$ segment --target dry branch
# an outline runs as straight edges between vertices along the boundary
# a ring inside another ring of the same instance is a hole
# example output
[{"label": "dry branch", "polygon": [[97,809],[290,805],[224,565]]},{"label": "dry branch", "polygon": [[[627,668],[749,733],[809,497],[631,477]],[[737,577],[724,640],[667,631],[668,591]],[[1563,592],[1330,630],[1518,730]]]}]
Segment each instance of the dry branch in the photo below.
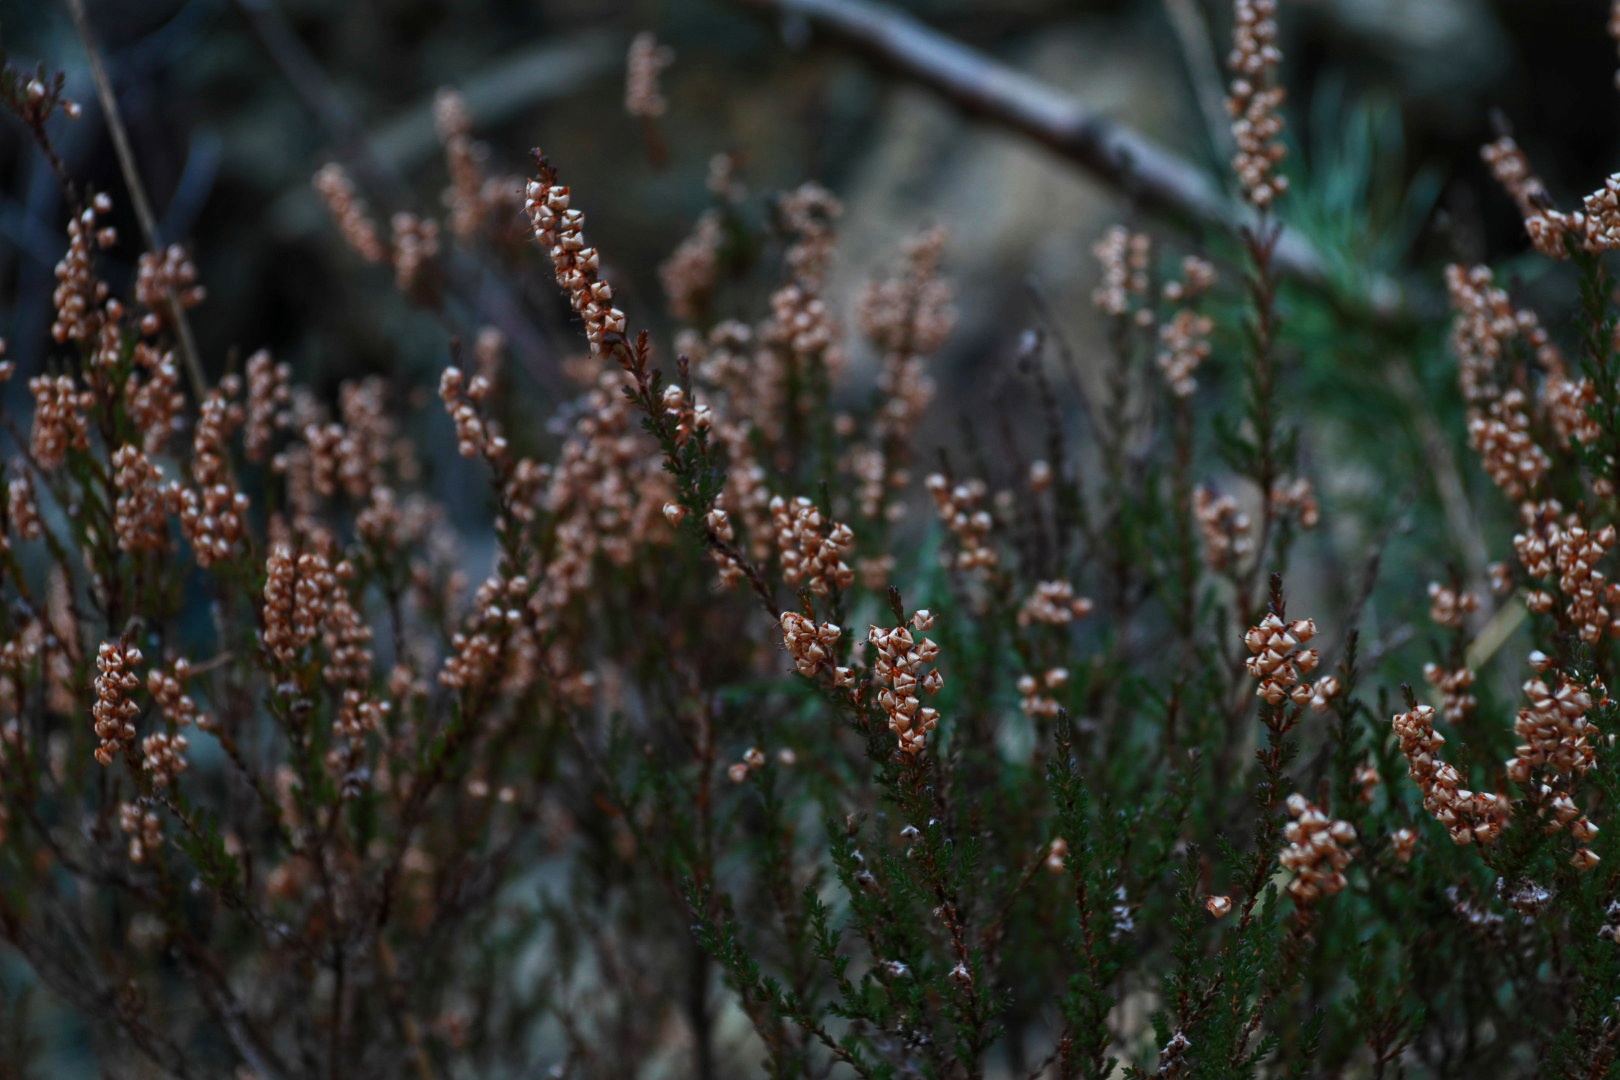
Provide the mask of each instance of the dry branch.
[{"label": "dry branch", "polygon": [[[1065,94],[935,30],[908,15],[873,0],[735,0],[742,6],[805,22],[825,36],[865,56],[882,67],[932,90],[969,115],[1021,134],[1115,188],[1127,192],[1146,210],[1231,229],[1248,223],[1252,216],[1211,182],[1204,170],[1124,125],[1089,110]],[[1331,285],[1325,259],[1302,235],[1289,229],[1280,238],[1274,261],[1280,270],[1316,286]],[[1406,304],[1397,285],[1386,278],[1370,280],[1362,302],[1381,320],[1400,316]]]}]

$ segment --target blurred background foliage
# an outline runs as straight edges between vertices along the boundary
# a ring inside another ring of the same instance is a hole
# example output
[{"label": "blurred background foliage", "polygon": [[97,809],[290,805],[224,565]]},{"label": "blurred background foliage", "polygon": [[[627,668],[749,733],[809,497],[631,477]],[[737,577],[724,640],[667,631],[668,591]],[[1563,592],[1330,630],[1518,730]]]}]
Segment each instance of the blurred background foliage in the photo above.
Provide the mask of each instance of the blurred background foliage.
[{"label": "blurred background foliage", "polygon": [[[522,5],[481,0],[290,0],[279,9],[371,138],[378,154],[432,210],[444,178],[430,119],[436,88],[460,86],[499,162],[520,173],[529,146],[542,145],[562,163],[607,251],[649,310],[657,294],[656,267],[708,201],[703,181],[713,152],[741,153],[756,190],[820,179],[847,201],[843,265],[874,272],[900,235],[933,220],[953,227],[952,267],[963,288],[964,326],[946,363],[954,387],[985,371],[987,349],[1013,347],[1002,328],[1029,320],[1024,278],[1037,274],[1076,334],[1089,333],[1090,241],[1125,210],[1120,195],[1013,136],[962,119],[935,99],[818,40],[807,25],[763,16],[738,0],[537,0]],[[1432,301],[1439,259],[1499,259],[1523,249],[1518,221],[1477,160],[1495,109],[1505,114],[1554,193],[1567,199],[1591,189],[1613,160],[1616,124],[1612,50],[1597,0],[1313,0],[1284,6],[1296,192],[1286,212],[1332,258],[1335,280],[1350,291],[1366,271],[1405,273]],[[336,151],[228,0],[140,0],[89,4],[167,237],[194,239],[211,300],[196,318],[206,354],[219,366],[231,350],[267,346],[323,380],[441,362],[443,345],[406,313],[383,274],[357,272],[309,189],[309,175]],[[1229,17],[1224,4],[1197,0],[903,0],[895,6],[1218,171],[1225,145],[1209,114]],[[7,300],[0,320],[25,376],[40,364],[63,208],[43,164],[14,126],[0,131],[0,294]],[[71,94],[91,107],[63,136],[70,171],[100,189],[122,189],[70,18],[49,0],[5,0],[0,33],[15,63],[41,59],[68,70]],[[633,32],[651,28],[676,50],[665,136],[674,153],[663,169],[648,164],[636,124],[620,108],[624,48]]]},{"label": "blurred background foliage", "polygon": [[[1043,322],[1033,284],[1085,369],[1100,370],[1107,347],[1090,295],[1098,277],[1090,246],[1107,226],[1124,219],[1186,249],[1231,254],[1221,237],[1138,216],[1127,195],[997,126],[966,120],[938,98],[819,38],[807,24],[763,15],[744,0],[286,0],[274,8],[420,210],[437,214],[446,176],[431,118],[438,88],[461,88],[497,172],[524,173],[528,148],[542,145],[564,171],[633,317],[669,343],[656,269],[712,198],[704,186],[712,154],[738,154],[750,189],[769,192],[816,178],[846,201],[835,295],[850,318],[856,289],[896,263],[898,241],[923,224],[951,227],[947,269],[958,285],[959,328],[934,369],[942,390],[924,440],[954,446],[967,426],[994,440],[993,413],[1019,418],[1038,408],[1017,369],[1020,331]],[[1599,0],[1295,0],[1282,7],[1293,186],[1282,213],[1324,256],[1326,285],[1291,284],[1283,298],[1287,392],[1305,467],[1324,497],[1324,527],[1303,546],[1290,581],[1291,608],[1328,620],[1354,602],[1369,551],[1384,550],[1381,583],[1368,608],[1371,661],[1423,630],[1424,585],[1454,571],[1477,582],[1487,558],[1503,557],[1512,519],[1467,451],[1447,336],[1441,268],[1447,260],[1489,261],[1556,333],[1575,293],[1557,269],[1530,275],[1519,218],[1478,157],[1500,114],[1564,206],[1598,185],[1616,160],[1615,58]],[[330,396],[341,380],[382,372],[420,390],[422,433],[448,494],[462,472],[430,391],[450,345],[444,324],[404,302],[386,269],[364,266],[343,247],[309,180],[339,150],[262,48],[246,14],[271,12],[271,0],[103,0],[88,4],[166,239],[191,243],[209,295],[193,319],[211,377],[265,346]],[[895,6],[1223,176],[1222,75],[1229,6],[1215,0],[893,0]],[[64,204],[50,171],[17,124],[0,125],[0,328],[19,373],[5,391],[14,416],[26,408],[25,379],[47,368],[53,267],[63,249]],[[86,116],[59,133],[69,173],[128,206],[72,19],[51,0],[0,0],[0,41],[14,64],[61,67]],[[678,56],[665,78],[667,163],[656,165],[622,104],[624,53],[632,33],[652,29]],[[1229,258],[1217,358],[1200,373],[1203,422],[1236,410],[1241,261]],[[580,346],[550,295],[531,294],[552,366]],[[116,293],[127,287],[138,251],[133,220],[105,268]],[[547,416],[560,381],[521,384],[513,408]],[[1396,315],[1368,316],[1365,300],[1377,279],[1393,280],[1404,302]],[[873,357],[854,350],[854,382],[869,384]],[[1510,700],[1517,668],[1505,664],[1495,702]],[[1416,662],[1384,677],[1420,683]]]}]

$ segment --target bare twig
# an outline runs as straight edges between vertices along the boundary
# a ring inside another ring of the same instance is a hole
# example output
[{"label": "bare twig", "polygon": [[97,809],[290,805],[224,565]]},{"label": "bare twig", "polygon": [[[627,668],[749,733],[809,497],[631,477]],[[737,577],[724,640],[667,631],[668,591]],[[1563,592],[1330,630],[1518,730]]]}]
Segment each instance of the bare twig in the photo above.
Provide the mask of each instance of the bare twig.
[{"label": "bare twig", "polygon": [[[160,255],[162,250],[155,216],[140,176],[131,144],[120,113],[116,97],[88,21],[83,0],[68,0],[68,6],[87,54],[90,70],[128,192],[148,251]],[[206,391],[199,355],[190,324],[175,290],[171,285],[165,294],[169,309],[168,314],[175,326],[189,382],[196,399],[201,401]]]},{"label": "bare twig", "polygon": [[[1144,209],[1229,228],[1253,225],[1252,215],[1217,188],[1203,170],[1126,126],[1091,111],[1064,94],[875,0],[732,0],[744,7],[802,21],[886,68],[936,92],[969,115],[1015,131],[1111,185],[1129,191]],[[1322,288],[1332,284],[1325,259],[1302,235],[1290,230],[1280,236],[1274,260],[1279,271]],[[1362,302],[1378,319],[1393,320],[1403,315],[1407,303],[1398,284],[1380,276],[1370,282]]]}]

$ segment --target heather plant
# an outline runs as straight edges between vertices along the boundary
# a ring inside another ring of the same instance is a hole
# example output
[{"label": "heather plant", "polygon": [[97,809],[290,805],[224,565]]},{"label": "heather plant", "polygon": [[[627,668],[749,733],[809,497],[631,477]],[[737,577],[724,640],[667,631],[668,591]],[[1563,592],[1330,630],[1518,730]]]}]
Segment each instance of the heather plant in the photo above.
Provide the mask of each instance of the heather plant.
[{"label": "heather plant", "polygon": [[[586,222],[614,212],[537,150],[523,177],[499,175],[453,90],[435,108],[449,179],[443,225],[418,208],[379,218],[350,170],[327,164],[313,182],[358,265],[386,267],[401,295],[442,322],[448,348],[435,406],[377,376],[342,384],[328,400],[262,350],[238,364],[195,355],[186,320],[205,292],[186,249],[142,237],[131,295],[117,296],[102,274],[105,253],[128,248],[112,197],[59,176],[73,211],[57,281],[50,370],[30,378],[31,416],[11,416],[0,521],[0,1074],[30,1075],[39,1017],[67,1015],[108,1076],[1133,1077],[1620,1075],[1620,901],[1612,638],[1620,635],[1620,586],[1611,582],[1620,460],[1620,341],[1608,251],[1620,243],[1620,178],[1561,212],[1508,134],[1485,150],[1541,257],[1568,265],[1579,299],[1569,328],[1546,328],[1481,266],[1446,271],[1457,407],[1405,401],[1473,449],[1497,507],[1466,544],[1420,508],[1397,548],[1394,516],[1340,525],[1301,442],[1321,420],[1281,263],[1290,190],[1274,0],[1236,0],[1229,94],[1239,217],[1230,237],[1196,248],[1131,221],[1096,239],[1108,355],[1084,357],[1043,305],[1016,347],[1028,414],[1003,404],[967,419],[930,455],[921,434],[935,390],[930,366],[955,324],[948,229],[924,226],[838,311],[840,201],[817,184],[763,198],[730,157],[710,167],[712,205],[660,270],[674,334],[626,301]],[[577,345],[553,371],[509,344],[462,288],[467,264],[553,295]],[[6,69],[3,100],[54,163],[54,127],[76,114],[58,78]],[[645,36],[632,45],[625,103],[659,162],[667,49]],[[1446,570],[1417,598],[1425,625],[1403,635],[1372,625],[1394,553]],[[1338,527],[1368,540],[1364,559],[1330,589],[1311,536]],[[455,522],[433,493],[438,475],[480,483],[486,531]],[[528,402],[567,380],[567,398],[538,418]],[[460,460],[426,460],[437,423]]]}]

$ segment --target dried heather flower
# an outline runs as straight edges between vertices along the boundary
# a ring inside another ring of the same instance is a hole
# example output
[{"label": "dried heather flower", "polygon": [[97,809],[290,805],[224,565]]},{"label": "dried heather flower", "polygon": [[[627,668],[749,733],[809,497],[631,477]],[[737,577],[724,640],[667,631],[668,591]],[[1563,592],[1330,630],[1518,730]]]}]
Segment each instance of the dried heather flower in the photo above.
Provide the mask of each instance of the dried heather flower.
[{"label": "dried heather flower", "polygon": [[1519,386],[1500,387],[1506,360],[1520,342],[1533,351],[1548,376],[1543,388],[1546,407],[1557,417],[1554,427],[1562,438],[1593,434],[1589,422],[1570,412],[1591,390],[1568,379],[1563,359],[1532,312],[1515,309],[1504,291],[1495,287],[1489,270],[1480,266],[1469,271],[1454,265],[1447,270],[1448,293],[1454,313],[1452,346],[1459,359],[1461,387],[1467,404],[1470,441],[1493,480],[1510,498],[1521,499],[1536,489],[1552,463],[1548,455],[1531,435],[1530,399]]},{"label": "dried heather flower", "polygon": [[169,306],[171,295],[181,308],[195,307],[205,299],[206,291],[197,281],[197,269],[181,245],[170,245],[161,252],[146,252],[139,257],[136,287],[137,301],[149,311],[141,322],[141,331],[148,335],[156,334],[172,315]]},{"label": "dried heather flower", "polygon": [[721,252],[725,242],[725,235],[720,214],[711,210],[700,215],[691,231],[659,268],[659,277],[669,304],[670,313],[677,319],[688,322],[698,321],[707,309],[709,301],[719,280]]},{"label": "dried heather flower", "polygon": [[625,95],[625,110],[631,116],[649,120],[663,116],[667,109],[667,102],[662,93],[659,84],[660,73],[674,63],[675,55],[671,48],[660,44],[651,32],[641,32],[633,38],[628,50]]},{"label": "dried heather flower", "polygon": [[1597,932],[1599,937],[1614,943],[1620,946],[1620,898],[1609,902],[1605,910],[1605,923]]},{"label": "dried heather flower", "polygon": [[1288,885],[1288,892],[1301,907],[1309,906],[1321,897],[1340,892],[1347,884],[1343,871],[1352,859],[1347,846],[1355,843],[1356,833],[1350,824],[1341,820],[1330,820],[1324,812],[1299,794],[1292,794],[1286,802],[1293,819],[1285,828],[1284,836],[1288,843],[1279,857],[1280,865],[1295,872],[1295,877]]},{"label": "dried heather flower", "polygon": [[1568,215],[1555,209],[1552,199],[1523,152],[1511,135],[1505,134],[1481,149],[1481,155],[1497,180],[1515,202],[1533,245],[1544,256],[1555,259],[1568,258],[1567,236],[1584,232],[1582,214]]},{"label": "dried heather flower", "polygon": [[831,623],[817,624],[810,617],[787,610],[781,614],[780,622],[785,646],[795,662],[796,669],[804,676],[811,678],[830,675],[833,686],[843,687],[853,684],[854,675],[850,668],[836,666],[836,644],[842,633],[841,627]]},{"label": "dried heather flower", "polygon": [[1207,911],[1215,918],[1224,918],[1232,909],[1233,905],[1229,896],[1219,895],[1206,898],[1205,905]]},{"label": "dried heather flower", "polygon": [[496,384],[504,365],[507,342],[504,334],[498,329],[492,326],[486,326],[480,329],[475,342],[474,350],[476,373],[492,385]]},{"label": "dried heather flower", "polygon": [[1213,320],[1189,308],[1183,308],[1159,328],[1161,348],[1156,357],[1156,361],[1173,395],[1179,398],[1186,398],[1192,395],[1197,385],[1194,373],[1211,352],[1209,339],[1214,327]]},{"label": "dried heather flower", "polygon": [[452,636],[451,651],[439,673],[439,683],[448,689],[469,690],[488,681],[499,661],[502,647],[487,627],[460,631]]},{"label": "dried heather flower", "polygon": [[477,406],[487,395],[491,386],[480,375],[467,380],[460,369],[452,366],[445,369],[441,377],[439,394],[456,427],[459,453],[464,457],[483,457],[497,459],[503,456],[508,445],[494,421],[483,418]]},{"label": "dried heather flower", "polygon": [[159,349],[149,341],[136,342],[131,355],[130,371],[123,388],[126,409],[141,435],[140,445],[148,455],[161,454],[171,437],[183,429],[182,415],[186,399],[179,389],[179,371],[173,351]]},{"label": "dried heather flower", "polygon": [[1025,714],[1033,718],[1051,719],[1057,717],[1062,710],[1062,705],[1053,695],[1069,683],[1070,673],[1066,668],[1054,667],[1039,675],[1026,673],[1020,677],[1016,685],[1021,698],[1020,707]]},{"label": "dried heather flower", "polygon": [[1500,395],[1503,370],[1520,344],[1532,352],[1542,368],[1549,372],[1562,372],[1566,368],[1562,356],[1532,311],[1515,308],[1506,292],[1496,286],[1490,268],[1482,266],[1467,268],[1453,264],[1446,269],[1448,297],[1454,315],[1451,343],[1460,363],[1460,382],[1464,398],[1470,405],[1484,406]]},{"label": "dried heather flower", "polygon": [[30,449],[35,462],[42,470],[52,470],[61,466],[69,449],[84,450],[90,445],[86,412],[93,406],[94,396],[88,391],[79,391],[72,376],[62,375],[57,377],[37,376],[29,380],[29,388],[35,403]]},{"label": "dried heather flower", "polygon": [[1596,254],[1620,249],[1620,173],[1606,178],[1603,188],[1584,197],[1583,202],[1584,214],[1571,215],[1571,219],[1580,230],[1584,250]]},{"label": "dried heather flower", "polygon": [[1417,705],[1408,712],[1397,714],[1391,722],[1409,766],[1409,774],[1422,791],[1425,809],[1435,816],[1458,844],[1478,843],[1489,844],[1497,838],[1511,813],[1511,804],[1505,796],[1474,792],[1464,787],[1466,781],[1459,771],[1436,756],[1446,740],[1433,729],[1433,708],[1426,705]]},{"label": "dried heather flower", "polygon": [[391,223],[393,237],[392,256],[396,286],[401,292],[412,298],[425,299],[434,285],[431,275],[440,251],[438,224],[430,219],[419,218],[405,211],[394,214]]},{"label": "dried heather flower", "polygon": [[843,354],[839,343],[840,329],[829,308],[821,297],[798,284],[790,284],[778,290],[771,296],[771,318],[760,332],[763,341],[804,362],[822,364],[831,376],[836,376],[843,364]]},{"label": "dried heather flower", "polygon": [[189,765],[184,756],[189,743],[185,735],[158,732],[145,737],[141,744],[143,767],[151,777],[154,785],[164,789],[174,784],[180,775],[188,769]]},{"label": "dried heather flower", "polygon": [[[58,108],[69,121],[79,120],[83,112],[79,103],[62,95],[66,79],[60,72],[53,78],[47,78],[42,67],[37,75],[20,86],[4,85],[6,106],[13,110],[22,122],[33,130],[41,130]],[[7,67],[5,71],[8,84],[15,73],[18,77],[16,83],[22,83],[22,74]]]},{"label": "dried heather flower", "polygon": [[1208,260],[1196,255],[1185,255],[1181,265],[1182,277],[1180,281],[1173,280],[1166,283],[1161,290],[1165,301],[1172,303],[1186,303],[1199,299],[1211,289],[1217,280],[1215,265]]},{"label": "dried heather flower", "polygon": [[7,482],[7,539],[19,539],[36,540],[43,536],[43,525],[32,481],[20,465],[14,467],[15,476]]},{"label": "dried heather flower", "polygon": [[1094,305],[1105,314],[1118,318],[1130,315],[1133,309],[1151,321],[1152,311],[1140,306],[1148,300],[1150,291],[1151,239],[1147,234],[1133,233],[1122,226],[1112,226],[1092,249],[1103,271],[1103,283],[1091,294]]},{"label": "dried heather flower", "polygon": [[1247,632],[1244,641],[1252,655],[1245,661],[1249,674],[1260,681],[1256,693],[1274,707],[1287,699],[1298,705],[1309,704],[1313,695],[1312,687],[1302,681],[1302,676],[1315,669],[1320,659],[1316,650],[1298,648],[1315,636],[1316,628],[1313,620],[1299,620],[1286,623],[1275,614],[1268,614],[1258,625]]},{"label": "dried heather flower", "polygon": [[282,667],[292,667],[299,653],[312,642],[327,619],[337,580],[325,556],[315,550],[296,555],[288,544],[274,544],[267,560],[262,615],[263,622],[262,641],[265,650]]},{"label": "dried heather flower", "polygon": [[388,250],[379,237],[375,223],[371,220],[364,200],[359,197],[352,181],[345,170],[335,163],[329,163],[316,172],[312,184],[326,203],[338,226],[339,232],[344,241],[366,262],[380,263],[389,260]]},{"label": "dried heather flower", "polygon": [[339,389],[339,409],[342,420],[342,435],[337,449],[336,478],[341,489],[356,502],[364,501],[372,491],[386,483],[385,466],[398,445],[396,427],[386,408],[387,383],[378,376],[344,383]]},{"label": "dried heather flower", "polygon": [[925,486],[934,500],[939,518],[954,536],[958,549],[951,561],[953,565],[962,570],[993,570],[999,563],[999,558],[989,539],[993,524],[991,514],[982,508],[988,489],[984,482],[976,477],[953,487],[943,475],[935,473],[926,478]]},{"label": "dried heather flower", "polygon": [[1341,685],[1336,676],[1328,675],[1316,681],[1313,685],[1309,706],[1314,712],[1324,713],[1330,709],[1332,701],[1338,696],[1341,690]]},{"label": "dried heather flower", "polygon": [[1530,433],[1530,420],[1526,410],[1527,397],[1517,388],[1508,390],[1489,405],[1486,413],[1473,415],[1468,422],[1470,442],[1481,457],[1484,468],[1506,495],[1517,500],[1536,490],[1551,465],[1550,458]]},{"label": "dried heather flower", "polygon": [[1430,602],[1430,618],[1437,625],[1452,629],[1462,629],[1466,616],[1479,610],[1480,600],[1478,595],[1469,591],[1460,591],[1449,588],[1438,582],[1431,582],[1428,587]]},{"label": "dried heather flower", "polygon": [[93,344],[100,332],[102,320],[101,306],[107,297],[107,286],[94,275],[94,250],[107,248],[116,242],[116,230],[100,225],[99,218],[111,212],[112,201],[104,194],[96,194],[90,204],[69,222],[69,248],[54,269],[58,283],[54,293],[55,318],[52,328],[52,338],[59,343],[72,341],[82,345]]},{"label": "dried heather flower", "polygon": [[1356,794],[1357,801],[1364,805],[1370,805],[1374,798],[1376,790],[1381,783],[1381,777],[1376,767],[1363,763],[1356,766],[1352,779],[1354,784],[1360,789]]},{"label": "dried heather flower", "polygon": [[1520,784],[1529,784],[1534,770],[1542,769],[1565,778],[1587,772],[1595,762],[1595,751],[1588,737],[1596,731],[1586,716],[1593,705],[1593,697],[1586,687],[1566,679],[1553,691],[1542,678],[1526,681],[1523,690],[1530,703],[1518,712],[1514,725],[1515,734],[1523,741],[1507,764],[1509,778]]},{"label": "dried heather flower", "polygon": [[826,595],[834,588],[845,589],[854,584],[854,573],[844,560],[854,547],[854,534],[846,524],[824,521],[820,511],[809,498],[801,496],[789,501],[777,495],[770,504],[785,583],[793,587],[804,586],[817,595]]},{"label": "dried heather flower", "polygon": [[205,568],[230,559],[243,548],[247,536],[246,520],[249,504],[247,497],[237,489],[228,464],[230,434],[244,422],[243,408],[232,399],[241,387],[233,376],[208,393],[201,404],[193,438],[192,475],[196,488],[170,484],[169,495],[187,541],[191,544],[198,565]]},{"label": "dried heather flower", "polygon": [[1261,210],[1268,209],[1276,198],[1287,191],[1287,179],[1274,171],[1286,153],[1280,141],[1283,125],[1279,111],[1286,93],[1275,81],[1281,54],[1277,47],[1276,0],[1234,0],[1234,46],[1227,61],[1233,73],[1227,105],[1232,119],[1232,132],[1238,148],[1232,164],[1248,201]]},{"label": "dried heather flower", "polygon": [[141,711],[129,695],[142,684],[134,669],[143,661],[139,649],[119,641],[108,641],[101,644],[97,657],[98,674],[94,681],[96,701],[92,708],[95,732],[101,742],[95,753],[96,759],[104,766],[110,765],[116,753],[133,749],[136,734],[133,722]]},{"label": "dried heather flower", "polygon": [[843,213],[842,203],[822,186],[807,182],[782,197],[777,207],[783,223],[794,238],[784,256],[794,284],[807,294],[819,295],[832,258],[836,236],[836,223]]},{"label": "dried heather flower", "polygon": [[882,353],[879,387],[884,397],[876,421],[876,439],[886,446],[907,439],[933,396],[935,386],[924,370],[925,358],[937,352],[951,333],[956,319],[951,286],[937,276],[949,233],[938,225],[909,239],[904,246],[906,269],[899,276],[869,285],[860,296],[858,319],[864,336]]},{"label": "dried heather flower", "polygon": [[624,313],[612,305],[613,289],[598,277],[599,255],[596,249],[585,246],[583,235],[584,213],[570,207],[569,187],[557,183],[555,170],[545,158],[537,154],[537,178],[527,184],[525,208],[536,240],[551,256],[557,281],[577,314],[582,318],[593,355],[603,356],[626,334],[627,322]]},{"label": "dried heather flower", "polygon": [[162,469],[151,462],[137,446],[125,445],[115,451],[112,457],[117,491],[114,526],[119,548],[127,552],[162,552],[169,547],[168,519],[166,511],[167,491]]},{"label": "dried heather flower", "polygon": [[[336,686],[369,684],[375,657],[371,648],[373,633],[353,603],[346,588],[340,585],[332,593],[330,608],[322,629],[322,639],[328,657],[322,675],[328,684]],[[332,570],[338,582],[346,582],[354,576],[354,566],[344,559]]]},{"label": "dried heather flower", "polygon": [[1210,570],[1218,573],[1233,567],[1252,552],[1251,523],[1248,515],[1242,512],[1233,496],[1222,494],[1218,495],[1210,488],[1201,485],[1194,495],[1194,514],[1203,544],[1204,561]]},{"label": "dried heather flower", "polygon": [[1191,1064],[1187,1059],[1187,1052],[1191,1049],[1192,1043],[1182,1031],[1176,1031],[1160,1051],[1158,1068],[1156,1074],[1162,1080],[1184,1080],[1191,1075]]},{"label": "dried heather flower", "polygon": [[726,776],[731,777],[732,784],[740,784],[748,779],[748,774],[758,769],[765,767],[765,751],[761,751],[757,746],[748,746],[747,753],[742,754],[742,760],[726,768]]},{"label": "dried heather flower", "polygon": [[143,864],[149,854],[159,848],[162,843],[161,823],[155,812],[132,803],[119,803],[119,821],[121,830],[130,837],[128,856],[131,863],[138,865]]},{"label": "dried heather flower", "polygon": [[[1537,216],[1552,203],[1544,184],[1535,173],[1526,156],[1511,135],[1504,134],[1481,149],[1481,156],[1490,168],[1494,177],[1516,203],[1521,215],[1526,221]],[[1550,253],[1553,257],[1561,257],[1561,253]]]},{"label": "dried heather flower", "polygon": [[[1583,527],[1575,514],[1560,519],[1561,506],[1555,501],[1523,505],[1522,510],[1528,531],[1514,536],[1514,547],[1527,572],[1536,579],[1557,576],[1558,589],[1566,599],[1566,614],[1582,640],[1595,645],[1616,631],[1616,623],[1611,617],[1611,605],[1616,599],[1614,586],[1608,583],[1604,572],[1596,568],[1620,535],[1612,524],[1594,532]],[[1541,594],[1546,598],[1539,606],[1544,610],[1551,608],[1551,595]]]},{"label": "dried heather flower", "polygon": [[201,730],[211,730],[213,726],[211,718],[202,713],[194,700],[184,689],[192,674],[189,661],[183,657],[176,659],[168,671],[155,666],[148,674],[147,687],[165,718],[173,725],[181,728],[194,724]]},{"label": "dried heather flower", "polygon": [[366,735],[379,730],[392,710],[391,703],[375,701],[358,688],[344,689],[340,710],[333,724],[333,744],[326,756],[327,769],[342,781],[344,798],[356,798],[366,785],[365,777],[359,772]]},{"label": "dried heather flower", "polygon": [[247,397],[244,431],[244,448],[249,461],[259,462],[267,459],[275,431],[289,424],[288,408],[291,398],[291,367],[284,363],[275,363],[267,350],[262,349],[252,354],[247,363]]},{"label": "dried heather flower", "polygon": [[1067,626],[1075,620],[1086,617],[1094,609],[1091,599],[1075,596],[1072,584],[1065,580],[1038,582],[1034,590],[1021,607],[1017,617],[1019,625],[1026,626],[1037,623],[1055,626]]},{"label": "dried heather flower", "polygon": [[233,399],[240,389],[240,382],[233,376],[225,379],[207,394],[200,406],[193,442],[192,472],[194,481],[201,487],[228,482],[230,478],[229,461],[229,437],[244,421],[243,409]]},{"label": "dried heather flower", "polygon": [[338,490],[338,475],[342,467],[343,458],[342,447],[345,432],[342,424],[332,423],[306,425],[301,434],[308,449],[311,468],[311,478],[316,491],[323,497],[330,498],[336,495]]},{"label": "dried heather flower", "polygon": [[673,424],[675,440],[678,446],[684,446],[695,432],[710,430],[713,420],[713,411],[708,405],[694,403],[687,391],[679,386],[669,386],[664,389],[660,400],[664,413]]},{"label": "dried heather flower", "polygon": [[[925,748],[927,735],[938,723],[938,710],[922,705],[919,694],[933,695],[943,686],[943,676],[932,666],[938,655],[938,646],[928,638],[913,635],[911,630],[903,625],[890,628],[870,627],[868,640],[875,648],[873,671],[876,681],[883,686],[877,701],[888,716],[890,730],[897,736],[900,750],[907,754],[918,754]],[[911,621],[919,635],[932,625],[933,616],[925,610],[916,612]]]},{"label": "dried heather flower", "polygon": [[444,149],[451,182],[442,199],[450,212],[449,222],[452,234],[461,242],[468,243],[475,239],[484,219],[485,205],[481,195],[485,180],[483,166],[484,148],[471,139],[472,123],[462,95],[450,88],[441,88],[436,94],[433,106],[435,129]]},{"label": "dried heather flower", "polygon": [[1296,478],[1291,481],[1279,482],[1271,491],[1271,504],[1276,513],[1293,516],[1301,528],[1309,530],[1315,528],[1320,519],[1319,507],[1310,482],[1304,478]]},{"label": "dried heather flower", "polygon": [[1470,691],[1475,681],[1475,674],[1471,668],[1465,666],[1455,669],[1445,669],[1434,663],[1427,663],[1423,670],[1425,680],[1443,694],[1442,713],[1448,723],[1455,725],[1467,722],[1477,705],[1477,700]]}]

